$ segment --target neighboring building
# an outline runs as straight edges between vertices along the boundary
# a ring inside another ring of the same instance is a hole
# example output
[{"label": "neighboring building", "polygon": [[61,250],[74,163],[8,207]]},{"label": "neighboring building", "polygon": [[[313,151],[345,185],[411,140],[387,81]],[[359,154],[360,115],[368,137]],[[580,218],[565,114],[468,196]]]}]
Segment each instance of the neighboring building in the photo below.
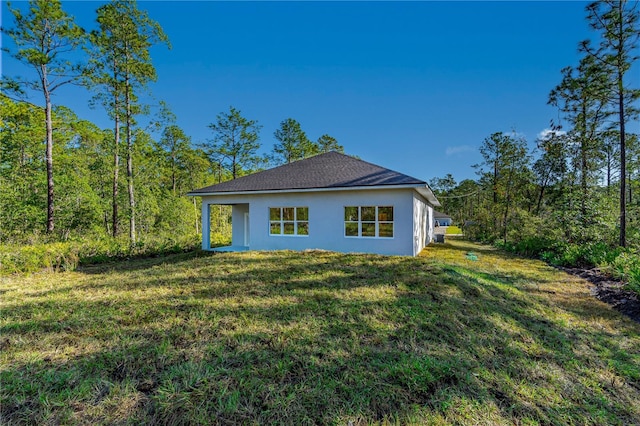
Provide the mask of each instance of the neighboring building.
[{"label": "neighboring building", "polygon": [[322,249],[341,252],[361,252],[394,255],[416,256],[433,238],[433,206],[440,205],[426,182],[337,152],[330,152],[193,191],[187,195],[202,197],[202,248],[210,251],[210,209],[212,205],[232,205],[232,246],[217,250],[291,250]]},{"label": "neighboring building", "polygon": [[435,226],[450,226],[452,223],[452,218],[449,216],[443,213],[434,210],[434,214]]}]

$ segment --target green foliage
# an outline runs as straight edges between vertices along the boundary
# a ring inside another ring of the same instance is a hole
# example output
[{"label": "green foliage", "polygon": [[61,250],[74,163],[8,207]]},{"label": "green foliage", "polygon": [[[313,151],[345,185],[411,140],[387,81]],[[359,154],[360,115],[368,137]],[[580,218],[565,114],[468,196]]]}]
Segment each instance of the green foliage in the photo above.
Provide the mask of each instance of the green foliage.
[{"label": "green foliage", "polygon": [[243,170],[251,170],[258,162],[257,151],[260,147],[259,138],[259,133],[261,126],[257,124],[257,121],[244,118],[239,110],[231,106],[228,113],[221,113],[217,115],[217,122],[209,124],[209,128],[214,132],[214,138],[211,145],[206,147],[208,155],[212,158],[216,159],[231,173],[232,179],[239,177]]},{"label": "green foliage", "polygon": [[79,251],[77,245],[68,242],[64,243],[54,243],[30,245],[10,246],[0,246],[0,275],[19,273],[28,273],[37,272],[42,270],[53,271],[68,271],[75,270],[79,262]]},{"label": "green foliage", "polygon": [[344,147],[338,143],[338,141],[333,137],[327,134],[322,134],[316,142],[318,153],[326,153],[331,151],[335,151],[340,153],[344,153]]},{"label": "green foliage", "polygon": [[476,166],[480,177],[480,184],[484,190],[491,193],[491,200],[486,200],[488,212],[484,226],[489,227],[496,238],[501,238],[507,243],[510,231],[514,229],[512,224],[514,211],[514,206],[521,206],[526,199],[526,189],[531,176],[529,166],[530,156],[526,147],[526,141],[522,138],[515,135],[506,135],[501,132],[497,132],[486,138],[480,148],[480,152],[484,160],[482,164]]},{"label": "green foliage", "polygon": [[[452,176],[431,179],[445,211],[459,223],[464,224],[465,235],[478,240],[493,243],[500,241],[499,245],[509,250],[531,256],[541,256],[553,264],[572,266],[583,264],[607,267],[621,254],[616,245],[640,249],[640,164],[640,143],[637,135],[629,131],[638,116],[639,89],[628,79],[628,72],[639,58],[635,53],[640,35],[640,11],[636,2],[605,0],[591,3],[586,7],[588,24],[598,33],[597,43],[582,41],[579,49],[584,55],[576,66],[563,68],[560,82],[549,94],[549,104],[556,106],[566,130],[558,123],[551,122],[551,128],[542,132],[538,141],[535,161],[530,160],[527,148],[518,138],[496,133],[485,139],[480,149],[484,162],[478,166],[479,181],[463,182],[457,186]],[[628,261],[618,260],[627,266]]]},{"label": "green foliage", "polygon": [[537,257],[552,265],[571,267],[581,266],[586,267],[597,267],[604,272],[624,281],[628,289],[640,294],[640,256],[636,250],[612,246],[603,242],[593,242],[582,244],[574,244],[562,242],[555,239],[533,236],[521,240],[517,243],[507,242],[495,242],[497,246],[507,251],[529,257]]},{"label": "green foliage", "polygon": [[98,264],[139,257],[159,256],[196,250],[200,245],[200,236],[194,233],[177,235],[169,232],[160,236],[146,236],[132,246],[126,238],[115,238],[96,235],[89,235],[80,240],[61,242],[0,246],[0,275],[7,275],[19,273],[31,273],[43,271],[57,272],[74,270],[80,265]]},{"label": "green foliage", "polygon": [[591,59],[601,67],[606,75],[606,80],[604,94],[610,102],[611,107],[606,113],[615,114],[617,120],[613,120],[613,124],[618,129],[620,179],[619,202],[620,223],[619,234],[619,246],[627,246],[627,194],[628,162],[626,157],[628,149],[626,124],[637,118],[640,111],[636,102],[640,97],[640,88],[631,83],[628,73],[632,68],[633,63],[638,59],[637,53],[638,41],[640,37],[640,13],[637,2],[624,0],[605,0],[591,3],[587,7],[589,26],[600,34],[598,46],[594,48],[588,40],[581,43],[581,50],[587,54],[586,59]]},{"label": "green foliage", "polygon": [[444,178],[433,178],[429,181],[429,185],[436,195],[436,196],[440,195],[444,195],[452,191],[457,185],[455,179],[452,174],[448,173]]},{"label": "green foliage", "polygon": [[15,28],[3,28],[3,32],[12,38],[17,48],[12,54],[15,58],[27,65],[33,72],[31,79],[19,80],[19,84],[42,93],[44,104],[43,127],[45,128],[46,138],[44,158],[46,163],[47,214],[46,231],[52,233],[55,227],[54,166],[54,138],[54,125],[52,115],[52,96],[63,86],[77,81],[81,75],[82,64],[73,65],[69,60],[70,52],[81,49],[86,40],[84,30],[75,24],[74,18],[66,13],[62,8],[60,0],[30,0],[28,14],[24,14],[18,9],[10,9],[15,20]]},{"label": "green foliage", "polygon": [[611,264],[611,267],[615,275],[624,280],[627,284],[627,288],[635,292],[640,296],[640,254],[633,250],[628,250],[618,255]]},{"label": "green foliage", "polygon": [[86,40],[84,30],[75,24],[74,19],[63,10],[60,0],[30,0],[28,14],[24,14],[18,9],[9,9],[15,20],[15,27],[9,28],[3,27],[3,32],[10,36],[19,49],[12,53],[17,59],[34,68],[37,78],[32,81],[29,86],[43,90],[39,85],[42,78],[46,78],[47,90],[54,90],[62,84],[70,83],[73,79],[73,74],[77,72],[77,66],[72,65],[65,55],[69,52],[80,48]]},{"label": "green foliage", "polygon": [[273,148],[274,160],[277,164],[285,164],[311,156],[318,153],[318,146],[308,139],[307,135],[302,129],[300,123],[292,118],[287,118],[280,123],[280,127],[274,132],[274,136],[277,141]]}]

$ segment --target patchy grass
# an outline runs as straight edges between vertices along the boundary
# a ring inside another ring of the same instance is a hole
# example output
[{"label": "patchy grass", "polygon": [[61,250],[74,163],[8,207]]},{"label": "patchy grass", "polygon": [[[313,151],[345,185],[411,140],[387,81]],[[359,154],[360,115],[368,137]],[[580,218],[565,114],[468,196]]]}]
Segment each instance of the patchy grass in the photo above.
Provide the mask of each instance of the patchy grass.
[{"label": "patchy grass", "polygon": [[[589,296],[587,283],[535,261],[511,256],[487,247],[449,239],[448,243],[429,246],[419,258],[390,257],[319,252],[293,253],[184,254],[81,269],[74,272],[38,274],[0,278],[0,424],[208,424],[212,423],[352,424],[640,424],[640,326]],[[467,259],[470,250],[477,255],[477,262]]]}]

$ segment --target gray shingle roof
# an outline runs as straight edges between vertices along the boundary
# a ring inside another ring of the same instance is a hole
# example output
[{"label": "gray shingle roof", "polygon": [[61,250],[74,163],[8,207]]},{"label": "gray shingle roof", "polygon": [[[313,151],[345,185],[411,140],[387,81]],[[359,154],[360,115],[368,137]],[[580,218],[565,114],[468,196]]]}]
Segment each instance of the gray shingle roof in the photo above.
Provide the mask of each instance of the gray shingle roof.
[{"label": "gray shingle roof", "polygon": [[336,152],[329,152],[235,179],[191,191],[188,195],[201,195],[213,193],[265,191],[272,191],[305,189],[364,187],[370,186],[427,185],[424,181]]},{"label": "gray shingle roof", "polygon": [[451,216],[448,215],[444,213],[437,211],[434,210],[433,214],[435,219],[440,218],[447,218],[451,219]]}]

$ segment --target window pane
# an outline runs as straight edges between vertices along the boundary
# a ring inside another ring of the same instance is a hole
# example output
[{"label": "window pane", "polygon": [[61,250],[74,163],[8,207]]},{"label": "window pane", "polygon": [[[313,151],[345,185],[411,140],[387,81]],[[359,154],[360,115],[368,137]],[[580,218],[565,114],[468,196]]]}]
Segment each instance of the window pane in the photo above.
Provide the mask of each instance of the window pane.
[{"label": "window pane", "polygon": [[393,207],[378,207],[378,220],[381,221],[393,221]]},{"label": "window pane", "polygon": [[345,207],[345,221],[358,221],[358,207]]},{"label": "window pane", "polygon": [[362,236],[365,237],[375,237],[375,222],[363,222],[362,225]]},{"label": "window pane", "polygon": [[281,218],[280,214],[281,210],[280,208],[270,208],[270,220],[280,220]]},{"label": "window pane", "polygon": [[393,223],[380,223],[379,226],[379,237],[385,237],[389,238],[393,237]]},{"label": "window pane", "polygon": [[361,220],[364,221],[375,221],[375,207],[361,207],[361,216],[362,216]]},{"label": "window pane", "polygon": [[282,233],[281,232],[280,222],[271,222],[270,225],[270,234],[274,235],[278,235]]},{"label": "window pane", "polygon": [[309,234],[308,227],[308,222],[298,222],[297,225],[297,234],[300,235],[307,235]]},{"label": "window pane", "polygon": [[308,207],[299,207],[297,208],[296,209],[296,219],[299,221],[307,221],[308,219]]},{"label": "window pane", "polygon": [[284,234],[287,235],[293,235],[294,233],[294,222],[284,222]]},{"label": "window pane", "polygon": [[283,220],[287,220],[292,221],[294,220],[294,213],[295,209],[292,207],[290,207],[286,208],[286,207],[282,209],[283,211]]},{"label": "window pane", "polygon": [[358,223],[356,222],[346,222],[345,225],[345,236],[358,236]]}]

